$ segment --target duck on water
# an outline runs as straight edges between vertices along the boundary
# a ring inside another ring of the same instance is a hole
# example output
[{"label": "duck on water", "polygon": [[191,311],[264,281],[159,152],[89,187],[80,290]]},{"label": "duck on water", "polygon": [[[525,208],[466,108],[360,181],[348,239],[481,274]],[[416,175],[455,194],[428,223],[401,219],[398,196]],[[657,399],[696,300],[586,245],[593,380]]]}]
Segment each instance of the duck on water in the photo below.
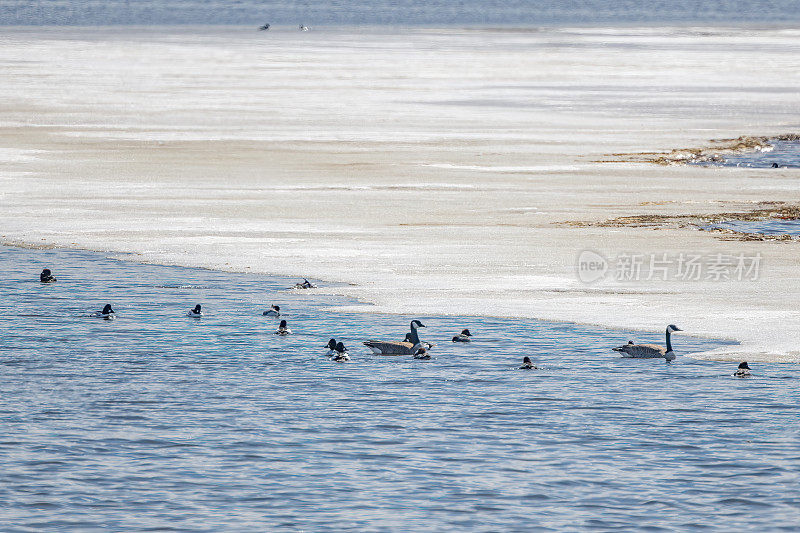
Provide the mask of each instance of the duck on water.
[{"label": "duck on water", "polygon": [[308,279],[304,278],[302,283],[296,283],[294,287],[296,289],[307,289],[316,288],[317,286],[309,281]]},{"label": "duck on water", "polygon": [[57,280],[52,274],[50,269],[43,269],[43,270],[40,275],[40,282],[43,283],[52,283],[57,281]]},{"label": "duck on water", "polygon": [[747,362],[743,362],[739,364],[736,372],[733,375],[736,377],[745,378],[751,376],[750,370],[751,370]]},{"label": "duck on water", "polygon": [[288,328],[287,321],[285,320],[281,320],[278,329],[273,333],[277,335],[284,336],[291,335],[292,333],[291,329]]},{"label": "duck on water", "polygon": [[411,332],[406,336],[407,341],[400,342],[384,341],[376,341],[370,340],[362,343],[372,349],[375,354],[382,355],[414,355],[423,345],[419,338],[417,330],[421,327],[427,327],[418,320],[413,320],[410,325]]},{"label": "duck on water", "polygon": [[463,329],[461,333],[459,335],[455,336],[452,338],[452,342],[469,342],[471,341],[470,337],[472,336],[468,329]]},{"label": "duck on water", "polygon": [[[426,341],[420,341],[421,343],[421,347],[427,350],[430,350],[436,344]],[[412,336],[411,333],[407,333],[404,338],[404,342],[411,343],[413,344]]]},{"label": "duck on water", "polygon": [[430,360],[431,358],[430,354],[428,352],[425,347],[420,347],[413,356],[413,359],[422,360]]},{"label": "duck on water", "polygon": [[613,351],[620,352],[624,358],[663,358],[668,361],[674,360],[676,356],[673,351],[671,343],[671,332],[683,331],[673,324],[667,326],[666,331],[666,347],[653,344],[633,344],[632,340],[625,345],[614,348]]},{"label": "duck on water", "polygon": [[342,342],[337,342],[334,350],[334,354],[331,359],[332,361],[339,362],[345,362],[350,361],[350,357],[348,352],[346,348]]},{"label": "duck on water", "polygon": [[110,304],[106,304],[103,309],[94,315],[105,320],[115,320],[115,313]]},{"label": "duck on water", "polygon": [[327,357],[333,357],[336,353],[337,342],[335,338],[331,338],[328,342],[326,346],[324,346],[328,348],[328,352],[326,354]]}]

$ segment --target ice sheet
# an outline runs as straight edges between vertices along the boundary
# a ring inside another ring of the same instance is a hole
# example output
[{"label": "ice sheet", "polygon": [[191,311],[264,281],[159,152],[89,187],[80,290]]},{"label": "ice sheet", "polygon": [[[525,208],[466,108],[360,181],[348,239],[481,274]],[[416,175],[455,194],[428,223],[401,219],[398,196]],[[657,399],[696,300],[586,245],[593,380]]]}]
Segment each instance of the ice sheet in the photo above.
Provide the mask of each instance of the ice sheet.
[{"label": "ice sheet", "polygon": [[[132,254],[140,261],[311,277],[352,284],[319,290],[359,297],[363,311],[532,317],[657,331],[673,322],[692,334],[738,339],[743,345],[707,357],[800,361],[800,289],[797,244],[721,241],[704,232],[634,228],[565,227],[565,220],[598,220],[631,214],[721,211],[759,201],[800,201],[796,172],[599,163],[607,154],[691,146],[712,138],[778,134],[797,130],[800,49],[795,31],[739,28],[728,30],[666,28],[503,31],[480,30],[255,32],[250,28],[109,29],[31,28],[6,30],[0,45],[0,163],[0,233],[4,242],[77,247]],[[585,249],[613,258],[621,254],[762,254],[758,279],[745,281],[611,280],[588,286],[576,277],[576,258]]]}]

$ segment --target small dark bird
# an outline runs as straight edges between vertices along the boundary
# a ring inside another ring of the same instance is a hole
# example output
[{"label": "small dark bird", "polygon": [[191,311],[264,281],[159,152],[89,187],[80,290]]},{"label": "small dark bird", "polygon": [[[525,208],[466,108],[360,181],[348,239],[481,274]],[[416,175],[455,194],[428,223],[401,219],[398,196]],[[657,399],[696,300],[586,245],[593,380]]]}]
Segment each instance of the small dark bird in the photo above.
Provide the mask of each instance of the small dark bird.
[{"label": "small dark bird", "polygon": [[333,357],[336,353],[337,341],[333,338],[331,338],[328,342],[326,346],[329,350],[326,354],[329,357]]},{"label": "small dark bird", "polygon": [[57,281],[57,280],[52,274],[50,269],[45,269],[41,272],[40,277],[40,282],[43,283],[52,283]]},{"label": "small dark bird", "polygon": [[95,315],[106,320],[113,320],[115,317],[115,313],[110,304],[106,304],[101,311]]},{"label": "small dark bird", "polygon": [[296,289],[305,289],[316,288],[316,286],[305,278],[304,278],[302,283],[296,283],[294,287]]},{"label": "small dark bird", "polygon": [[461,333],[459,335],[455,336],[452,338],[452,342],[470,342],[470,337],[472,336],[468,329],[463,329]]},{"label": "small dark bird", "polygon": [[419,348],[415,354],[413,356],[414,359],[423,360],[430,360],[431,358],[430,354],[428,354],[426,349],[424,348]]},{"label": "small dark bird", "polygon": [[738,365],[738,369],[734,374],[735,377],[750,377],[750,368],[747,362],[743,362]]},{"label": "small dark bird", "polygon": [[339,362],[345,362],[350,360],[350,358],[346,348],[342,342],[337,342],[335,349],[335,354],[332,358],[332,361]]},{"label": "small dark bird", "polygon": [[292,331],[288,328],[286,320],[281,320],[279,327],[275,332],[276,335],[284,336],[293,334],[292,333]]},{"label": "small dark bird", "polygon": [[523,364],[518,368],[521,369],[537,369],[537,367],[533,365],[531,359],[527,356],[526,355],[523,359]]}]

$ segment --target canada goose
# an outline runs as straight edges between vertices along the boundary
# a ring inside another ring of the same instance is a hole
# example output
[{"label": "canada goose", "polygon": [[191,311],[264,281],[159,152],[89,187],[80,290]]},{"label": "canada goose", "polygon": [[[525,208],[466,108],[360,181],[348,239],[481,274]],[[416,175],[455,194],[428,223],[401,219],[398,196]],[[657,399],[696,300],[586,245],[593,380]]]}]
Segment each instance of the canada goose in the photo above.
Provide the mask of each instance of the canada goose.
[{"label": "canada goose", "polygon": [[187,316],[198,318],[202,317],[203,315],[200,304],[197,304],[194,309],[188,311]]},{"label": "canada goose", "polygon": [[297,289],[305,289],[316,288],[316,285],[315,285],[306,279],[304,278],[303,282],[295,284],[294,288]]},{"label": "canada goose", "polygon": [[625,345],[613,348],[613,351],[622,353],[624,358],[663,358],[669,361],[674,360],[676,357],[672,350],[671,339],[671,332],[683,331],[675,325],[669,325],[666,329],[666,348],[662,346],[653,344],[633,344],[632,341]]},{"label": "canada goose", "polygon": [[280,316],[280,307],[276,305],[271,305],[270,309],[263,312],[263,316],[267,316],[278,317]]},{"label": "canada goose", "polygon": [[533,365],[532,361],[531,361],[530,357],[526,356],[523,359],[523,364],[518,368],[521,369],[537,369],[537,367]]},{"label": "canada goose", "polygon": [[260,31],[264,31],[269,30],[270,26],[270,24],[266,23],[265,24],[259,27],[258,30]]},{"label": "canada goose", "polygon": [[408,341],[401,342],[381,341],[367,341],[362,344],[371,348],[375,354],[384,355],[413,355],[422,346],[417,331],[418,327],[426,327],[418,320],[413,320],[410,325],[411,331],[407,337]]},{"label": "canada goose", "polygon": [[50,269],[45,269],[41,272],[40,277],[40,282],[43,283],[52,283],[57,281],[57,280],[52,274]]}]

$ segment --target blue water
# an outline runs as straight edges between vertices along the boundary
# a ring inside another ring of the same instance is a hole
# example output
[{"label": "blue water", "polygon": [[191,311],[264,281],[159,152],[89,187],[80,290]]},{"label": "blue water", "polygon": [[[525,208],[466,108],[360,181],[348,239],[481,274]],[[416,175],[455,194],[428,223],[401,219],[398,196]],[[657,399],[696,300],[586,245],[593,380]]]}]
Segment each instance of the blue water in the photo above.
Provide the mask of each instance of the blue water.
[{"label": "blue water", "polygon": [[258,0],[0,0],[0,25],[72,25],[221,24],[261,25],[265,22],[296,27],[300,23],[311,25],[449,25],[457,24],[532,25],[703,24],[714,25],[763,23],[786,25],[800,21],[796,0],[687,0],[665,1],[623,0],[331,0],[314,1]]},{"label": "blue water", "polygon": [[[674,361],[621,359],[609,349],[630,339],[661,342],[661,333],[644,334],[534,321],[454,317],[418,317],[427,325],[422,338],[438,343],[431,361],[373,356],[358,341],[368,338],[401,339],[411,316],[332,313],[325,308],[346,300],[282,290],[296,280],[115,261],[94,253],[0,248],[0,529],[4,531],[637,531],[796,531],[800,520],[798,477],[800,466],[799,384],[797,364],[751,364],[755,376],[747,381],[730,377],[736,365],[681,357]],[[295,336],[273,336],[277,321],[260,315],[271,302],[282,306]],[[329,336],[343,339],[354,360],[335,364],[322,355]],[[682,354],[721,344],[680,335],[674,346]],[[109,302],[119,317],[111,322],[85,316]],[[474,333],[475,343],[454,345],[447,340],[465,326]],[[53,269],[59,283],[41,286],[36,277],[45,266]],[[522,355],[531,355],[540,371],[517,371]],[[194,305],[201,302],[207,315],[199,320],[183,316]]]},{"label": "blue water", "polygon": [[783,220],[779,220],[767,219],[769,220],[745,221],[735,220],[725,221],[708,225],[703,229],[728,229],[743,233],[754,234],[777,235],[800,235],[800,220],[795,219]]},{"label": "blue water", "polygon": [[733,155],[726,156],[723,161],[706,161],[695,163],[704,166],[741,167],[750,168],[800,168],[800,142],[796,141],[782,141],[774,140],[769,142],[774,149],[765,152],[759,151],[744,152]]}]

